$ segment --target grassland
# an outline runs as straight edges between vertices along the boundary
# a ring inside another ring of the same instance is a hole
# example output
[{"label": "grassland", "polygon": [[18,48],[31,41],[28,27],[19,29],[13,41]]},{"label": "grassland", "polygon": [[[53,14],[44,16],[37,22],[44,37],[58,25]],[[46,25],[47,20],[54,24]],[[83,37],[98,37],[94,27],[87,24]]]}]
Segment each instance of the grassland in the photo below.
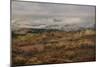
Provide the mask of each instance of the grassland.
[{"label": "grassland", "polygon": [[34,34],[35,33],[28,33],[24,35],[16,35],[16,37],[12,37],[12,63],[15,65],[21,65],[38,64],[43,64],[60,63],[66,63],[79,62],[94,61],[96,60],[95,56],[96,58],[96,45],[95,40],[96,35],[95,30],[89,29],[85,29],[87,30],[77,31],[70,32],[58,31],[53,31]]}]

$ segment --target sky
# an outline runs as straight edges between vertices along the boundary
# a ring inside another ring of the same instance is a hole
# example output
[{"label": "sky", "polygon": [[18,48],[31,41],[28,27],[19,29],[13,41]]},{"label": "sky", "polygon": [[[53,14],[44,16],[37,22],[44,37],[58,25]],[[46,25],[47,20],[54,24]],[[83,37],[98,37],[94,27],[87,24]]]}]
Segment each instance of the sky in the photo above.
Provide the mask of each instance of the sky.
[{"label": "sky", "polygon": [[79,5],[65,4],[61,4],[47,3],[33,2],[13,1],[12,4],[12,10],[11,14],[12,14],[11,20],[12,18],[11,22],[14,28],[15,27],[27,27],[40,28],[44,28],[49,25],[57,25],[62,26],[60,25],[74,24],[85,25],[83,26],[88,25],[96,24],[95,23],[95,6],[85,5]]}]

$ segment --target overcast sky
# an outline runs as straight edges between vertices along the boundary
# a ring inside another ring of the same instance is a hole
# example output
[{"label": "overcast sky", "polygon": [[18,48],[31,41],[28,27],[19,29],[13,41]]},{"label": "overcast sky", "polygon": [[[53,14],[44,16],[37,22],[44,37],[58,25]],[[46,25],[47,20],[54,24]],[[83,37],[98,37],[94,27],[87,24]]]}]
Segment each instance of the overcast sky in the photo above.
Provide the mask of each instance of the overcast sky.
[{"label": "overcast sky", "polygon": [[[24,27],[24,24],[34,24],[32,25],[37,24],[50,24],[48,25],[53,24],[66,24],[79,23],[83,23],[81,24],[85,23],[90,24],[94,24],[95,22],[95,6],[89,6],[83,5],[85,6],[80,5],[76,5],[60,4],[45,3],[33,2],[27,2],[13,1],[12,4],[12,23],[16,23],[15,22],[19,24],[23,24],[21,26],[23,25]],[[54,18],[63,20],[60,22],[55,22],[51,19],[55,19]]]}]

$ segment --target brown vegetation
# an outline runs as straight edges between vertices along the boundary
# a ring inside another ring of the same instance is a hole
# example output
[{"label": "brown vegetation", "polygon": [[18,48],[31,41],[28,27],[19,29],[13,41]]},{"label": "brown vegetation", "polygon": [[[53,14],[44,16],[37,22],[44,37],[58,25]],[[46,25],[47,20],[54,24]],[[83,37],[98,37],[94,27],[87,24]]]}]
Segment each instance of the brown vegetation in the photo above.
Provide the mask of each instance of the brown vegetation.
[{"label": "brown vegetation", "polygon": [[12,39],[12,56],[13,64],[16,65],[22,65],[33,64],[37,64],[54,63],[62,63],[77,62],[84,61],[82,62],[87,61],[93,61],[97,60],[94,58],[96,57],[95,54],[95,50],[96,46],[95,41],[95,37],[96,35],[94,30],[88,30],[88,29],[83,31],[77,32],[60,32],[62,31],[58,32],[59,31],[53,32],[55,31],[51,32],[47,32],[35,34],[31,33],[27,33],[27,34],[23,36],[19,35],[15,38]]}]

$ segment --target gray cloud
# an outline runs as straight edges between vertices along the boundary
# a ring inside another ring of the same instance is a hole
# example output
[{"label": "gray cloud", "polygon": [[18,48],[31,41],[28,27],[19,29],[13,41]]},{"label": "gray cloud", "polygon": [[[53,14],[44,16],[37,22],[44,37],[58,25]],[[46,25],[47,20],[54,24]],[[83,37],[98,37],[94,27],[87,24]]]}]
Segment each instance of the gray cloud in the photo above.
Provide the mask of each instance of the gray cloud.
[{"label": "gray cloud", "polygon": [[[83,23],[88,24],[95,24],[95,6],[89,6],[83,5],[85,6],[79,5],[75,5],[59,4],[43,3],[31,2],[27,2],[13,1],[12,4],[12,23],[13,23],[17,22],[16,23],[21,25],[22,26],[27,26],[23,24],[26,24],[31,25],[31,24],[35,25],[33,24],[40,24],[51,25],[56,24],[60,25],[67,24],[74,24],[72,23],[76,24],[75,23],[79,24],[80,23],[85,24]],[[60,19],[60,22],[54,22],[55,17],[56,19]]]},{"label": "gray cloud", "polygon": [[60,4],[62,5],[58,4],[44,3],[40,3],[26,2],[20,2],[14,1],[12,4],[13,13],[16,14],[20,14],[18,15],[22,14],[20,15],[29,14],[29,15],[31,14],[35,15],[33,14],[38,15],[59,15],[74,16],[94,16],[95,14],[94,15],[95,11],[95,8],[92,6],[84,6],[74,5],[70,5]]}]

